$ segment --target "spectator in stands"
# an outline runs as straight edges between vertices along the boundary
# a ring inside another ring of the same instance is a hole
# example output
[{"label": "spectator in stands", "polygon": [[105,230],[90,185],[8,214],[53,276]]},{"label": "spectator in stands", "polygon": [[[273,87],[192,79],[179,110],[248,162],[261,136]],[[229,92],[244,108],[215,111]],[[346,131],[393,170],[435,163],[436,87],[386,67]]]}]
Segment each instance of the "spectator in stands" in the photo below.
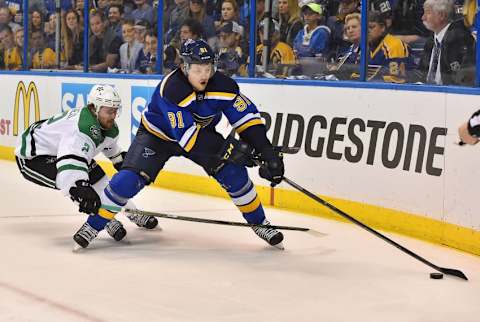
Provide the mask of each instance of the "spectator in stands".
[{"label": "spectator in stands", "polygon": [[260,23],[265,17],[265,0],[257,0],[256,3],[256,25],[257,27]]},{"label": "spectator in stands", "polygon": [[124,0],[119,4],[123,6],[124,18],[133,19],[133,18],[131,15],[134,9],[136,9],[136,5],[135,5],[133,0]]},{"label": "spectator in stands", "polygon": [[413,63],[409,53],[408,46],[398,38],[388,33],[386,21],[386,17],[379,12],[372,12],[369,14],[368,33],[368,38],[370,54],[369,61],[369,80],[381,80],[388,82],[403,83],[407,81],[407,70],[413,69]]},{"label": "spectator in stands", "polygon": [[[23,58],[24,38],[24,31],[23,27],[19,27],[21,28],[17,28],[16,32],[14,33],[15,47],[16,45],[21,60],[20,64],[23,68]],[[31,63],[31,58],[28,52],[27,54],[28,58],[27,59],[27,68],[30,67]]]},{"label": "spectator in stands", "polygon": [[475,67],[475,42],[470,32],[465,26],[462,20],[453,21],[452,19],[454,12],[454,4],[452,0],[426,0],[424,4],[424,14],[422,18],[426,28],[434,32],[434,34],[426,43],[424,49],[424,55],[421,60],[420,67],[424,74],[424,81],[428,83],[440,85],[459,85],[470,86],[474,84]]},{"label": "spectator in stands", "polygon": [[[292,48],[284,42],[280,41],[280,25],[275,20],[271,20],[269,40],[271,44],[268,69],[270,73],[277,77],[284,77],[288,76],[289,70],[292,67],[296,64],[296,59]],[[262,65],[264,50],[264,44],[265,40],[263,35],[264,31],[265,20],[259,24],[259,38],[262,43],[256,47],[256,65]]]},{"label": "spectator in stands", "polygon": [[144,45],[145,41],[145,37],[147,33],[151,30],[151,27],[147,20],[138,20],[135,22],[134,29],[134,33],[135,41],[140,44]]},{"label": "spectator in stands", "polygon": [[32,67],[35,69],[50,69],[56,67],[56,55],[54,51],[46,46],[46,44],[43,31],[37,31],[33,31],[31,35],[32,39],[32,46],[37,49],[32,58]]},{"label": "spectator in stands", "polygon": [[189,9],[188,13],[189,17],[199,22],[203,27],[203,33],[202,38],[206,40],[213,49],[216,49],[217,40],[215,28],[214,24],[214,20],[206,14],[205,4],[203,0],[189,0]]},{"label": "spectator in stands", "polygon": [[203,26],[197,21],[191,18],[187,18],[181,25],[180,28],[179,39],[173,39],[169,44],[165,46],[164,51],[164,69],[168,71],[172,70],[179,66],[180,61],[180,57],[179,50],[182,44],[188,39],[192,39],[196,40],[202,38],[203,32]]},{"label": "spectator in stands", "polygon": [[360,10],[360,0],[341,0],[339,4],[338,9],[335,16],[330,16],[327,21],[327,25],[330,29],[332,33],[331,36],[331,42],[330,47],[331,55],[338,57],[339,54],[344,53],[346,49],[350,46],[351,42],[349,42],[345,34],[345,19],[347,15],[361,11]]},{"label": "spectator in stands", "polygon": [[134,24],[133,20],[124,20],[122,23],[122,33],[124,42],[121,46],[119,51],[120,53],[120,66],[121,70],[126,72],[131,73],[135,70],[135,65],[140,52],[143,48],[143,44],[135,41],[134,30]]},{"label": "spectator in stands", "polygon": [[21,26],[23,26],[23,11],[21,10],[16,10],[13,17],[13,22],[19,24]]},{"label": "spectator in stands", "polygon": [[82,69],[83,63],[83,26],[79,24],[79,18],[78,14],[75,10],[71,9],[64,14],[62,19],[63,21],[61,26],[62,28],[63,54],[64,58],[66,62],[66,69]]},{"label": "spectator in stands", "polygon": [[114,4],[110,5],[110,6],[108,10],[108,19],[109,23],[108,30],[112,32],[117,36],[121,38],[123,37],[122,34],[122,27],[121,22],[123,14],[123,7],[120,5]]},{"label": "spectator in stands", "polygon": [[22,65],[21,52],[20,54],[19,49],[15,44],[15,42],[12,30],[9,26],[3,26],[0,32],[0,40],[2,44],[3,49],[4,65],[6,70],[17,70],[21,69]]},{"label": "spectator in stands", "polygon": [[11,12],[8,7],[0,7],[0,28],[4,26],[9,26],[13,33],[18,27],[19,29],[20,25],[12,21],[13,20],[13,16],[11,13]]},{"label": "spectator in stands", "polygon": [[97,9],[103,10],[101,11],[108,14],[109,5],[109,1],[107,0],[98,0],[96,1],[97,5]]},{"label": "spectator in stands", "polygon": [[139,20],[143,20],[148,21],[151,27],[155,23],[154,18],[153,9],[149,3],[145,0],[134,0],[136,7],[131,13],[131,18],[135,21]]},{"label": "spectator in stands", "polygon": [[329,50],[330,29],[324,25],[325,21],[323,9],[321,5],[314,3],[309,3],[304,5],[301,10],[303,18],[305,22],[304,28],[297,34],[294,40],[294,49],[298,58],[317,57],[323,57],[325,60]]},{"label": "spectator in stands", "polygon": [[73,9],[76,11],[80,18],[80,24],[83,25],[84,23],[84,15],[83,17],[84,11],[84,0],[74,0],[75,4]]},{"label": "spectator in stands", "polygon": [[[218,32],[223,25],[231,21],[239,22],[239,14],[238,5],[236,1],[237,0],[223,0],[221,8],[221,17],[219,21],[215,21],[215,27],[217,31]],[[244,35],[244,27],[239,24],[240,30],[240,36],[243,37]]]},{"label": "spectator in stands", "polygon": [[345,17],[345,27],[344,25],[346,39],[350,43],[349,47],[338,55],[335,64],[327,66],[330,73],[336,77],[332,80],[348,80],[354,78],[358,78],[359,73],[360,55],[361,25],[361,15],[358,13],[351,13]]},{"label": "spectator in stands", "polygon": [[114,69],[118,67],[119,55],[119,49],[123,41],[112,33],[106,33],[105,30],[106,29],[105,18],[101,11],[96,10],[92,10],[90,14],[90,26],[92,33],[89,39],[89,54],[90,70],[96,72],[106,72],[108,68]]},{"label": "spectator in stands", "polygon": [[152,31],[146,34],[145,40],[145,44],[144,48],[140,52],[138,56],[137,60],[135,64],[135,69],[141,73],[148,74],[155,73],[156,71],[157,52],[158,40],[155,32]]},{"label": "spectator in stands", "polygon": [[53,50],[55,49],[56,33],[56,14],[53,13],[48,16],[48,19],[44,25],[44,34],[47,45],[47,47],[51,48]]},{"label": "spectator in stands", "polygon": [[181,45],[188,39],[191,39],[196,40],[202,38],[203,38],[204,32],[204,28],[202,24],[196,20],[191,18],[187,18],[183,23],[180,28],[180,43],[178,47],[176,48],[180,49]]},{"label": "spectator in stands", "polygon": [[385,21],[387,29],[389,32],[393,22],[393,9],[395,8],[397,4],[397,0],[372,0],[370,3],[370,8],[372,12],[376,12],[380,13]]},{"label": "spectator in stands", "polygon": [[227,75],[232,76],[236,75],[239,76],[246,76],[246,66],[245,68],[246,59],[242,49],[239,45],[241,28],[238,23],[233,21],[231,21],[224,24],[222,28],[219,31],[219,40],[218,61],[217,68]]},{"label": "spectator in stands", "polygon": [[300,10],[297,0],[279,0],[279,12],[280,34],[280,41],[287,43],[291,47],[293,47],[293,42],[295,38],[299,31],[303,28],[303,24],[300,17]]},{"label": "spectator in stands", "polygon": [[44,31],[44,20],[43,15],[40,11],[34,10],[30,13],[30,23],[29,32],[35,31],[37,30]]},{"label": "spectator in stands", "polygon": [[167,44],[174,39],[178,39],[180,27],[188,16],[189,6],[188,0],[175,0],[174,6],[170,13],[168,21],[168,27],[167,32],[165,37]]}]

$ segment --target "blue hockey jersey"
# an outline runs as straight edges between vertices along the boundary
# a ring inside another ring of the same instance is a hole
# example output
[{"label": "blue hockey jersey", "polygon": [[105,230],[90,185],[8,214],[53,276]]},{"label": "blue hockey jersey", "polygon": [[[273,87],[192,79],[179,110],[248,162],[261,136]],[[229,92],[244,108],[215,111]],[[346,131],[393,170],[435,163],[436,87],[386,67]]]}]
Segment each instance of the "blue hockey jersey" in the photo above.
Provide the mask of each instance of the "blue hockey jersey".
[{"label": "blue hockey jersey", "polygon": [[177,142],[188,153],[195,145],[197,136],[201,128],[214,127],[220,120],[223,113],[238,134],[250,127],[263,123],[256,107],[249,99],[240,93],[237,83],[229,77],[217,71],[209,81],[204,92],[196,92],[190,84],[187,78],[180,69],[176,69],[166,76],[159,84],[153,93],[151,101],[142,114],[142,123],[150,133],[164,140]]}]

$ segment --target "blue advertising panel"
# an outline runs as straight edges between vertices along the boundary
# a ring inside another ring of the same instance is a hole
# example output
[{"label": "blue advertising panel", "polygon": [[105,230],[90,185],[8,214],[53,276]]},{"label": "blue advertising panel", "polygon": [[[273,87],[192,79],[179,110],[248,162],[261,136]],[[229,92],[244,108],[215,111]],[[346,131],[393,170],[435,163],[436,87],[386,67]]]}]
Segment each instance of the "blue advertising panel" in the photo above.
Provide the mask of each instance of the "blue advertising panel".
[{"label": "blue advertising panel", "polygon": [[135,135],[140,124],[141,114],[148,104],[155,89],[155,87],[145,86],[132,86],[131,89],[131,141]]}]

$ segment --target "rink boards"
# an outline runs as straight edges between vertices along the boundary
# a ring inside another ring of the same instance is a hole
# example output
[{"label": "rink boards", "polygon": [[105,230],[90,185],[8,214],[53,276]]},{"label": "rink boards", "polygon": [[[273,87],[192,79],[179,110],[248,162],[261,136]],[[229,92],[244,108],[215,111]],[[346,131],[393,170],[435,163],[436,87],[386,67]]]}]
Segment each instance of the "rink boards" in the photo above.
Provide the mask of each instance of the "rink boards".
[{"label": "rink boards", "polygon": [[[285,155],[286,175],[309,190],[323,196],[341,209],[375,227],[390,230],[447,245],[480,255],[480,216],[477,211],[477,182],[480,178],[480,152],[477,147],[461,147],[456,144],[458,127],[478,108],[475,95],[365,88],[304,86],[250,83],[246,81],[240,83],[241,91],[257,105],[269,129],[268,133],[274,144],[298,148],[298,153]],[[64,110],[85,105],[87,92],[94,83],[108,83],[118,88],[123,102],[123,111],[118,121],[121,132],[120,144],[126,149],[138,126],[141,113],[159,80],[147,79],[92,78],[21,75],[0,75],[0,85],[4,92],[0,114],[0,157],[13,160],[13,149],[19,133],[36,119],[42,119]],[[166,188],[205,193],[227,197],[213,180],[204,176],[202,169],[187,160],[171,159],[155,183]],[[284,184],[273,190],[257,176],[255,170],[249,170],[264,203],[317,215],[339,217]],[[228,133],[229,128],[225,121],[217,127],[224,133]]]}]

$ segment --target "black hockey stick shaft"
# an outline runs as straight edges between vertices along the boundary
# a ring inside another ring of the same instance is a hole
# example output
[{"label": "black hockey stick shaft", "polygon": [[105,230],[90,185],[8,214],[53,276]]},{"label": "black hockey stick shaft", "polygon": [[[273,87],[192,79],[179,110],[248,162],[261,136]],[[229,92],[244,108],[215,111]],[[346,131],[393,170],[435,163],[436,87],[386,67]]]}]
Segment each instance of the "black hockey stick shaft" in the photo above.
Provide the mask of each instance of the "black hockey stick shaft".
[{"label": "black hockey stick shaft", "polygon": [[358,220],[331,204],[309,191],[299,185],[288,178],[284,177],[283,180],[284,181],[294,188],[299,191],[333,211],[339,215],[350,221],[387,242],[407,254],[429,266],[434,269],[438,271],[448,275],[452,275],[463,279],[468,280],[464,273],[459,270],[455,269],[439,267],[426,259],[420,256],[403,246]]},{"label": "black hockey stick shaft", "polygon": [[184,216],[165,213],[154,212],[135,209],[125,209],[125,212],[128,213],[140,215],[146,215],[156,217],[178,220],[203,223],[213,224],[234,226],[247,227],[253,227],[270,228],[274,229],[283,230],[298,231],[307,232],[318,237],[325,236],[327,235],[325,234],[309,228],[289,226],[271,225],[250,224],[246,223],[230,221],[211,219]]}]

